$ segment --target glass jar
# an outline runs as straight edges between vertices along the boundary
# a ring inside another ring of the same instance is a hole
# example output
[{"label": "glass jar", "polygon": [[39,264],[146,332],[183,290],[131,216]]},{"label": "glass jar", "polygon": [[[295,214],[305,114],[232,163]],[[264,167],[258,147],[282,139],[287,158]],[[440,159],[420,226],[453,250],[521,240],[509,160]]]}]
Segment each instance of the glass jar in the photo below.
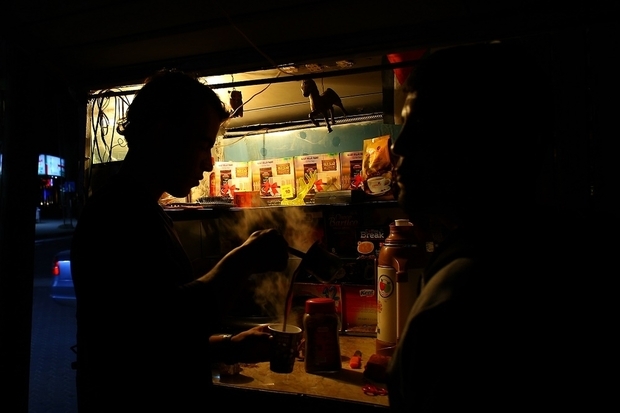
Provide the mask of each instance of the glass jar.
[{"label": "glass jar", "polygon": [[307,300],[305,304],[305,312],[303,321],[305,340],[305,370],[309,373],[334,373],[341,370],[341,358],[339,338],[339,322],[334,300],[330,298],[313,298]]}]

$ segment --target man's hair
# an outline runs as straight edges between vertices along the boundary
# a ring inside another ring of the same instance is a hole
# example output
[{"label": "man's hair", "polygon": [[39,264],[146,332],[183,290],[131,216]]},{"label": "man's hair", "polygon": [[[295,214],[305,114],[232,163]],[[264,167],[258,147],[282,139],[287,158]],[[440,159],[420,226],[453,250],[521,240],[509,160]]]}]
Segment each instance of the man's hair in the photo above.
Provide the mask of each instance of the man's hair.
[{"label": "man's hair", "polygon": [[124,136],[129,146],[134,142],[145,141],[150,137],[150,132],[159,120],[165,119],[173,125],[183,126],[187,120],[193,118],[203,112],[207,108],[213,109],[222,122],[229,116],[224,104],[209,86],[200,82],[196,77],[177,70],[162,69],[146,79],[144,85],[136,94],[123,119],[118,123],[117,128],[118,133]]},{"label": "man's hair", "polygon": [[444,153],[453,152],[455,161],[475,174],[477,164],[482,168],[496,168],[505,170],[517,164],[513,172],[515,179],[527,179],[527,175],[540,172],[539,168],[550,159],[553,115],[550,103],[550,83],[547,76],[522,46],[497,43],[486,43],[448,48],[436,51],[421,61],[406,83],[405,91],[416,91],[418,104],[413,115],[421,125],[429,124],[429,138]]},{"label": "man's hair", "polygon": [[547,103],[549,83],[546,76],[530,55],[521,46],[498,43],[485,43],[438,50],[422,60],[408,80],[406,88],[416,90],[419,98],[424,101],[424,110],[429,112],[420,114],[424,118],[433,116],[457,118],[466,123],[473,122],[477,124],[486,122],[499,123],[504,120],[522,119],[516,126],[542,126],[548,120]]}]

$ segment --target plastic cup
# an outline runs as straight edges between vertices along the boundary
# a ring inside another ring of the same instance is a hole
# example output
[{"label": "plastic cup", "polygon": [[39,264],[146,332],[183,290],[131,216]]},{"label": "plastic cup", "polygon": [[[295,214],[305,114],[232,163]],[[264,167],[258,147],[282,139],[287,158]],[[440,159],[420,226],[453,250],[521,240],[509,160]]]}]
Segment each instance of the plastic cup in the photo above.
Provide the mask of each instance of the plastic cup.
[{"label": "plastic cup", "polygon": [[268,329],[272,336],[270,355],[270,370],[277,373],[292,373],[298,349],[298,344],[302,334],[302,329],[296,326],[287,324],[285,332],[282,324],[269,324]]}]

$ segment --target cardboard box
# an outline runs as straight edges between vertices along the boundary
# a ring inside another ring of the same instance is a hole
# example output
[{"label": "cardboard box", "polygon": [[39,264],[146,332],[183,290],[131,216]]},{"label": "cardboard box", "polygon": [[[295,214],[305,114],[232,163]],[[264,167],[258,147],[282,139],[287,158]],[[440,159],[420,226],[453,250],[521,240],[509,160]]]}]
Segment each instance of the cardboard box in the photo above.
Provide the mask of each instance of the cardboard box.
[{"label": "cardboard box", "polygon": [[341,181],[342,189],[349,190],[357,190],[364,191],[362,169],[363,151],[352,151],[350,152],[343,152],[340,154],[341,172]]},{"label": "cardboard box", "polygon": [[377,227],[363,227],[359,228],[357,246],[358,258],[374,258],[378,257],[380,249],[389,233],[389,228]]},{"label": "cardboard box", "polygon": [[373,254],[369,256],[362,257],[355,259],[349,259],[345,260],[345,267],[347,271],[346,277],[341,280],[341,283],[362,285],[371,286],[375,286],[377,279],[377,260]]},{"label": "cardboard box", "polygon": [[357,258],[358,253],[356,247],[359,239],[358,228],[363,217],[358,209],[354,208],[348,208],[346,209],[327,209],[324,213],[324,219],[326,243],[331,252],[341,257]]},{"label": "cardboard box", "polygon": [[308,182],[308,176],[312,174],[316,173],[316,180],[304,198],[305,203],[312,203],[316,193],[323,192],[337,191],[341,190],[340,156],[336,153],[330,153],[326,154],[304,155],[294,157],[295,173],[296,181],[299,186],[299,179],[303,179]]},{"label": "cardboard box", "polygon": [[235,162],[219,161],[214,163],[213,169],[215,173],[215,196],[220,196],[230,198],[234,198],[234,191],[249,191],[252,189],[252,185],[249,162]]},{"label": "cardboard box", "polygon": [[283,199],[295,198],[295,175],[293,157],[287,157],[264,160],[250,161],[250,167],[252,175],[252,190],[256,191],[260,191],[261,198],[274,201],[275,202],[267,202],[267,205],[276,205]]},{"label": "cardboard box", "polygon": [[342,292],[343,312],[343,330],[346,334],[363,336],[376,337],[377,315],[377,311],[376,286],[343,284],[341,287]]}]

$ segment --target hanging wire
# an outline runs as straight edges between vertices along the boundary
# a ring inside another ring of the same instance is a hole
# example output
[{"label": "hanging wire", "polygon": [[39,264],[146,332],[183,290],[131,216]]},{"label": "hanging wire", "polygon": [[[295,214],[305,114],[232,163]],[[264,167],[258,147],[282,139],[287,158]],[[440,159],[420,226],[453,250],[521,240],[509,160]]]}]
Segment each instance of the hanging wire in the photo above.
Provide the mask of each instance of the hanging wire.
[{"label": "hanging wire", "polygon": [[[116,126],[119,119],[123,118],[129,103],[127,96],[110,94],[111,90],[105,90],[92,98],[91,124],[92,126],[92,138],[91,159],[100,163],[104,163],[113,161],[113,148],[126,146],[126,142],[124,138],[120,137],[115,139],[116,135]],[[113,97],[113,119],[111,121],[106,113],[111,101]],[[110,124],[114,125],[110,130]]]},{"label": "hanging wire", "polygon": [[[103,96],[97,96],[92,99],[92,104],[93,106],[91,114],[91,122],[93,129],[93,145],[91,149],[91,158],[94,162],[96,152],[97,158],[100,162],[103,162],[104,156],[102,152],[106,153],[107,144],[105,137],[107,133],[109,125],[109,120],[105,114],[105,110],[109,102],[109,97]],[[104,146],[103,152],[101,146]],[[96,112],[96,118],[94,117]]]},{"label": "hanging wire", "polygon": [[[112,133],[112,141],[114,140],[114,136],[116,132],[116,125],[125,117],[127,109],[129,105],[129,100],[127,96],[121,95],[116,95],[115,98],[115,109],[114,126]],[[110,160],[112,160],[112,149],[115,147],[126,147],[126,141],[124,137],[121,136],[116,139],[116,143],[110,149]]]},{"label": "hanging wire", "polygon": [[[239,137],[233,141],[232,142],[222,143],[217,146],[222,148],[234,145],[239,142],[246,138],[248,135],[252,134],[256,134],[259,132],[255,131],[251,131],[253,132],[248,132],[245,134]],[[265,129],[264,132],[266,132],[269,130]]]},{"label": "hanging wire", "polygon": [[[88,104],[89,108],[91,141],[90,153],[85,187],[88,192],[92,181],[93,169],[94,164],[105,163],[114,161],[113,152],[116,147],[126,147],[126,142],[123,136],[116,137],[116,126],[119,120],[124,117],[129,104],[129,100],[127,96],[110,90],[103,90],[90,98]],[[113,106],[113,119],[110,120],[106,112],[112,102]],[[110,131],[110,124],[112,127]]]},{"label": "hanging wire", "polygon": [[[272,85],[272,83],[269,83],[261,90],[253,95],[247,100],[244,102],[236,109],[230,114],[229,119],[234,117],[238,110],[243,107],[248,103],[255,97],[259,95]],[[282,74],[279,71],[275,77],[277,78]]]}]

